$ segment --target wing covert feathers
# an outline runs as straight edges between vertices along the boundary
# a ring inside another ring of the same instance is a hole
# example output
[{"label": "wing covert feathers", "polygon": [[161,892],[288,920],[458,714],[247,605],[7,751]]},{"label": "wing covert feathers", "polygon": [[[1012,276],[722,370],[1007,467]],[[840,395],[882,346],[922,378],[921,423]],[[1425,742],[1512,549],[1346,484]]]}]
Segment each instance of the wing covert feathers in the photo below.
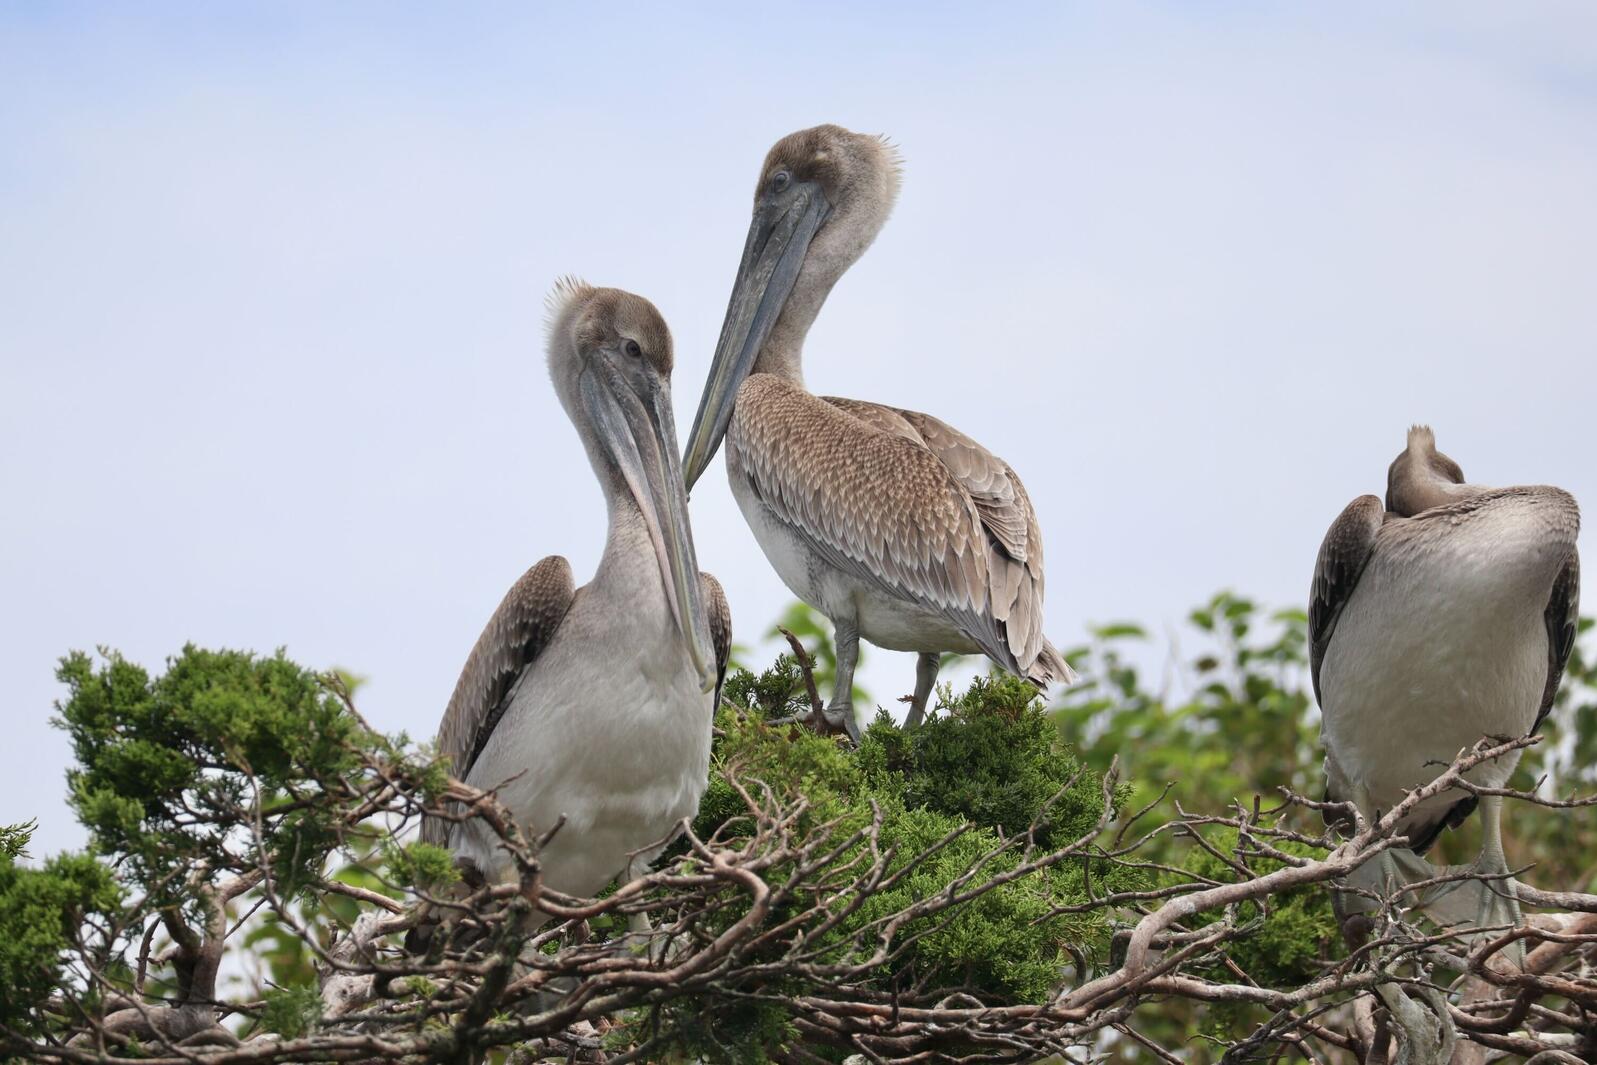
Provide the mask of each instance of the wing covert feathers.
[{"label": "wing covert feathers", "polygon": [[1067,666],[1060,674],[1051,662],[1045,670],[1038,668],[1046,641],[1042,631],[1044,579],[1041,527],[1020,479],[1007,464],[964,434],[933,417],[915,412],[900,412],[919,433],[927,448],[947,469],[971,501],[987,539],[986,550],[990,608],[994,619],[1003,625],[1008,645],[1027,676],[1045,681],[1074,679]]},{"label": "wing covert feathers", "polygon": [[[478,758],[508,706],[517,681],[550,642],[577,593],[573,573],[565,557],[551,555],[534,565],[512,586],[488,622],[466,662],[445,713],[438,737],[439,751],[450,759],[452,776],[464,780]],[[434,818],[423,818],[422,840],[441,845],[447,841],[450,823]]]},{"label": "wing covert feathers", "polygon": [[719,709],[721,693],[728,667],[732,638],[732,625],[729,606],[723,588],[714,576],[706,572],[700,572],[702,600],[706,610],[717,666],[717,679],[714,708]]},{"label": "wing covert feathers", "polygon": [[1579,624],[1579,558],[1576,549],[1571,546],[1568,560],[1555,581],[1544,616],[1548,638],[1548,674],[1538,715],[1530,731],[1533,735],[1551,711],[1562,678],[1563,672],[1574,646]]},{"label": "wing covert feathers", "polygon": [[1043,635],[1042,533],[1026,492],[1012,469],[969,437],[927,415],[856,400],[817,397],[770,375],[756,374],[739,391],[732,428],[739,446],[727,452],[772,512],[840,566],[890,592],[946,614],[997,663],[1040,684],[1075,677]]},{"label": "wing covert feathers", "polygon": [[1316,699],[1320,699],[1320,670],[1339,616],[1353,592],[1373,550],[1376,534],[1385,520],[1385,508],[1381,499],[1373,495],[1363,495],[1351,502],[1331,525],[1320,548],[1312,583],[1309,607],[1309,628],[1311,673]]}]

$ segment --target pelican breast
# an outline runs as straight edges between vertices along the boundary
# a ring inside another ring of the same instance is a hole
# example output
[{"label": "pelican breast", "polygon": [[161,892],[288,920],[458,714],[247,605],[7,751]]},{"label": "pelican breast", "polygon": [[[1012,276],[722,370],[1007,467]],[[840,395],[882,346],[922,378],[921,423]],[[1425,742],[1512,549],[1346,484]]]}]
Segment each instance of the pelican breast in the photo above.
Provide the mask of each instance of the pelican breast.
[{"label": "pelican breast", "polygon": [[[1406,518],[1381,514],[1374,496],[1355,501],[1328,535],[1322,550],[1311,614],[1316,686],[1320,692],[1332,795],[1345,799],[1355,784],[1364,786],[1379,809],[1391,808],[1408,790],[1430,781],[1462,750],[1486,736],[1521,736],[1533,731],[1552,704],[1578,612],[1577,509],[1568,492],[1540,486],[1495,489]],[[1417,809],[1409,824],[1422,848],[1446,820],[1457,824],[1475,803],[1447,794]],[[1500,786],[1511,774],[1518,757],[1508,757],[1480,767],[1471,775],[1483,784]]]}]

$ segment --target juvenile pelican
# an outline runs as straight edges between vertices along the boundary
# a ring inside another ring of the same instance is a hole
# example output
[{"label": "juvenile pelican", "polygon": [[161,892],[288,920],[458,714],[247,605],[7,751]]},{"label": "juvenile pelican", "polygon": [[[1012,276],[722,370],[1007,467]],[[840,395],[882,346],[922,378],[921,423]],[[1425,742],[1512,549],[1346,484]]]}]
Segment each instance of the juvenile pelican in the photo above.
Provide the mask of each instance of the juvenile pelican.
[{"label": "juvenile pelican", "polygon": [[984,653],[999,665],[1040,685],[1075,676],[1043,634],[1043,548],[1040,527],[1015,471],[970,438],[929,415],[856,400],[814,396],[804,388],[800,359],[803,340],[833,285],[871,244],[891,211],[900,184],[897,154],[884,140],[825,124],[784,137],[771,149],[761,170],[747,241],[684,462],[690,489],[725,439],[732,492],[769,561],[794,593],[831,619],[836,629],[837,671],[828,717],[858,737],[851,696],[859,637],[889,649],[919,652],[916,686],[907,722],[919,721],[938,672],[939,652]]},{"label": "juvenile pelican", "polygon": [[[716,579],[697,571],[668,388],[674,353],[668,327],[652,304],[631,293],[563,281],[550,297],[548,363],[556,393],[579,433],[607,501],[610,529],[594,579],[577,589],[567,559],[551,555],[515,582],[471,651],[442,721],[438,742],[458,778],[483,789],[497,788],[500,799],[537,833],[566,821],[541,856],[545,884],[570,895],[589,896],[629,867],[629,855],[663,841],[677,821],[694,813],[707,783],[712,716],[730,645],[730,612]],[[450,847],[471,875],[494,881],[511,878],[514,870],[491,832],[476,819],[458,823],[434,817],[423,821],[423,839]]]},{"label": "juvenile pelican", "polygon": [[[1371,494],[1354,499],[1330,528],[1318,555],[1310,602],[1311,669],[1322,718],[1330,799],[1354,802],[1368,818],[1390,809],[1483,737],[1519,737],[1535,731],[1551,707],[1574,640],[1578,614],[1578,505],[1566,491],[1546,486],[1491,488],[1466,483],[1460,466],[1437,449],[1431,429],[1416,426],[1389,471],[1386,503]],[[1422,855],[1444,828],[1461,824],[1478,804],[1474,796],[1438,795],[1420,804],[1398,829]],[[1485,842],[1473,868],[1488,876],[1506,877],[1498,797],[1481,798]],[[1519,910],[1510,881],[1480,891],[1476,925],[1519,924]],[[1518,762],[1518,751],[1472,769],[1468,778],[1485,787],[1503,787]],[[1394,859],[1383,854],[1381,879],[1399,880]]]}]

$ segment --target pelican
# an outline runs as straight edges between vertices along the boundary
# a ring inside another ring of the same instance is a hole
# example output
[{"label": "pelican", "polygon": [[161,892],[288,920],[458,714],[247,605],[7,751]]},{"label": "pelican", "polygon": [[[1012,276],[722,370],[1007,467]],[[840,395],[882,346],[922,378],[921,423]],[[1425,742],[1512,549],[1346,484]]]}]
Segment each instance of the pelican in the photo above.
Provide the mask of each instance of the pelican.
[{"label": "pelican", "polygon": [[[577,589],[568,560],[553,555],[535,564],[512,586],[470,653],[441,723],[438,744],[458,778],[481,789],[494,789],[519,821],[542,833],[565,821],[541,854],[543,884],[564,893],[586,897],[653,857],[679,820],[692,816],[707,785],[712,716],[730,649],[730,613],[721,587],[710,574],[698,573],[677,449],[669,385],[674,353],[669,329],[651,302],[626,292],[564,280],[549,297],[548,365],[556,393],[576,428],[605,497],[609,520],[605,548],[592,581]],[[424,818],[422,838],[453,850],[469,882],[513,880],[515,869],[491,831],[478,821]],[[569,501],[549,497],[548,507],[565,507]]]},{"label": "pelican", "polygon": [[1002,667],[1039,685],[1075,677],[1043,632],[1042,533],[1025,490],[1012,468],[966,435],[925,414],[857,400],[814,396],[804,388],[801,363],[802,342],[833,285],[874,240],[893,207],[901,180],[897,152],[883,139],[824,124],[789,135],[769,150],[756,187],[752,223],[683,464],[690,490],[725,439],[731,490],[767,558],[791,590],[834,622],[837,651],[836,683],[826,717],[859,738],[852,702],[852,677],[861,637],[883,648],[918,652],[916,685],[906,724],[919,722],[938,673],[939,652],[983,653]]},{"label": "pelican", "polygon": [[[1327,531],[1316,565],[1309,612],[1312,680],[1321,708],[1329,799],[1353,802],[1368,819],[1390,809],[1483,737],[1520,737],[1534,732],[1550,710],[1573,645],[1578,617],[1578,507],[1570,493],[1548,486],[1493,488],[1467,483],[1459,465],[1437,449],[1432,430],[1418,425],[1409,431],[1405,449],[1390,466],[1386,502],[1369,494],[1352,501]],[[1491,879],[1476,882],[1489,887],[1455,897],[1472,899],[1476,927],[1521,923],[1502,843],[1500,797],[1482,796],[1483,846],[1471,869]],[[1445,828],[1460,825],[1477,806],[1477,799],[1443,794],[1420,802],[1398,828],[1415,856],[1423,854]],[[1467,778],[1484,787],[1504,787],[1520,758],[1516,751],[1472,769]],[[1396,858],[1385,851],[1376,871],[1382,882],[1401,882]],[[1406,861],[1412,882],[1430,873],[1418,858]]]}]

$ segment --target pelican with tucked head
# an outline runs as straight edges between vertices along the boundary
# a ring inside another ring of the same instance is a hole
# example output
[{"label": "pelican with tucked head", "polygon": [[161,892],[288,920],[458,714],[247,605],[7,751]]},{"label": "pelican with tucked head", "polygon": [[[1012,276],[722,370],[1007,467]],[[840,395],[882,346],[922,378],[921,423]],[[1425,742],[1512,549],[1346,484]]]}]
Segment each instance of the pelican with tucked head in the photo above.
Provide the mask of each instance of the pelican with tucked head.
[{"label": "pelican with tucked head", "polygon": [[[712,717],[731,642],[727,601],[714,578],[697,570],[668,385],[674,357],[670,332],[651,302],[626,292],[564,281],[551,295],[547,362],[556,393],[578,431],[606,501],[610,527],[594,579],[578,589],[565,557],[545,557],[512,586],[471,651],[442,721],[438,742],[456,777],[497,794],[521,821],[540,833],[566,821],[541,855],[544,884],[568,894],[588,897],[639,861],[647,861],[679,821],[694,814],[707,784]],[[456,823],[435,816],[423,822],[423,839],[452,848],[469,875],[492,881],[511,878],[514,869],[492,833],[476,819]],[[568,499],[548,498],[550,508],[568,507]]]},{"label": "pelican with tucked head", "polygon": [[[1575,636],[1579,607],[1578,508],[1571,494],[1553,486],[1490,487],[1467,483],[1459,464],[1438,450],[1430,428],[1416,425],[1389,471],[1386,501],[1369,494],[1351,502],[1329,529],[1317,558],[1309,609],[1312,677],[1321,710],[1329,798],[1354,803],[1371,819],[1401,803],[1409,792],[1433,780],[1460,752],[1485,738],[1518,738],[1536,731],[1552,706]],[[1476,925],[1519,924],[1520,917],[1502,844],[1500,796],[1483,796],[1484,843],[1473,869],[1487,878],[1473,892],[1456,890],[1432,911],[1461,916],[1458,901],[1472,899]],[[1474,795],[1438,794],[1417,805],[1398,828],[1415,856],[1423,854],[1446,828],[1459,825],[1478,807]],[[1430,878],[1428,865],[1386,852],[1374,863],[1377,883]],[[1469,772],[1469,779],[1489,789],[1505,786],[1519,758],[1516,750]]]},{"label": "pelican with tucked head", "polygon": [[860,637],[885,648],[919,652],[917,682],[907,722],[919,721],[936,678],[940,652],[979,653],[1039,685],[1075,679],[1067,663],[1043,634],[1043,545],[1038,521],[1020,479],[1008,465],[970,438],[929,415],[864,401],[814,396],[804,386],[800,356],[805,337],[833,285],[873,241],[892,209],[901,181],[898,155],[883,139],[825,124],[786,136],[771,149],[760,172],[748,237],[683,464],[691,488],[725,439],[731,489],[766,556],[792,592],[830,618],[836,627],[837,678],[827,716],[858,735],[852,704],[852,677]]}]

